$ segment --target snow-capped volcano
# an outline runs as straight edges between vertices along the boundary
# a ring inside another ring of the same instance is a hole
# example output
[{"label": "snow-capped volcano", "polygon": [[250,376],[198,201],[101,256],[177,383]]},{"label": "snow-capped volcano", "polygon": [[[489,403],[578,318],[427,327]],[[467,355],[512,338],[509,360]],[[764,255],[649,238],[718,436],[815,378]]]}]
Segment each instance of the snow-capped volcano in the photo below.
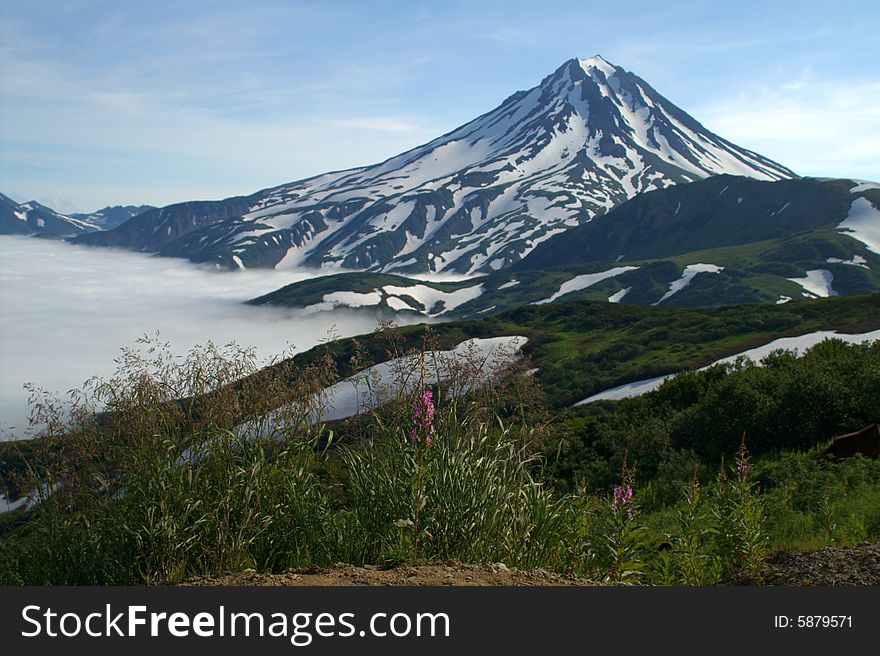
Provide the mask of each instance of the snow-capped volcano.
[{"label": "snow-capped volcano", "polygon": [[794,177],[789,169],[716,136],[637,77],[597,56],[586,60],[570,59],[533,89],[515,93],[492,111],[435,140],[376,165],[323,175],[227,201],[182,204],[144,213],[115,230],[79,238],[81,242],[128,247],[232,267],[324,266],[399,272],[449,271],[471,272],[501,269],[513,264],[550,236],[585,222],[643,191],[724,173],[770,180]]}]

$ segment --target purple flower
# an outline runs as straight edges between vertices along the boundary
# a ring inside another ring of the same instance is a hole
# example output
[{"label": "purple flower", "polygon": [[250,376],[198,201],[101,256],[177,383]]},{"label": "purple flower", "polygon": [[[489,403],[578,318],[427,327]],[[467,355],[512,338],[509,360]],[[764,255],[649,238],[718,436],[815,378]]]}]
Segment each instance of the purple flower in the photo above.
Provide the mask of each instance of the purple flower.
[{"label": "purple flower", "polygon": [[743,463],[738,465],[736,469],[736,473],[737,477],[741,481],[745,479],[749,470],[749,466]]},{"label": "purple flower", "polygon": [[615,509],[623,508],[626,512],[628,517],[632,517],[632,507],[629,505],[633,495],[633,491],[631,485],[626,485],[624,486],[615,486],[613,493],[613,500],[612,507]]},{"label": "purple flower", "polygon": [[421,394],[414,399],[412,419],[414,425],[411,431],[411,440],[415,442],[420,433],[424,435],[424,444],[429,445],[435,431],[433,424],[433,420],[435,412],[435,407],[432,400],[433,394],[431,388],[425,388]]}]

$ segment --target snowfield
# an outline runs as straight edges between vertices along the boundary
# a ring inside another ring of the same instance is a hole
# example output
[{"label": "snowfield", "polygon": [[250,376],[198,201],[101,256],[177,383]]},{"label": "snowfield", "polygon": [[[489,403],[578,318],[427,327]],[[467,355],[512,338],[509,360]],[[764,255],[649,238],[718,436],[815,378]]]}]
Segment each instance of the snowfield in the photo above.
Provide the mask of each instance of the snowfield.
[{"label": "snowfield", "polygon": [[315,311],[331,311],[339,307],[357,308],[361,307],[378,305],[382,299],[382,295],[378,292],[361,293],[348,291],[339,291],[324,294],[322,303],[310,306],[305,309]]},{"label": "snowfield", "polygon": [[838,258],[830,257],[825,260],[829,263],[836,263],[857,266],[868,269],[867,262],[863,256],[855,254],[850,260],[845,260]]},{"label": "snowfield", "polygon": [[[331,421],[347,418],[373,409],[398,397],[398,394],[410,394],[421,384],[422,370],[418,356],[407,356],[372,366],[359,374],[339,382],[326,390],[327,409],[322,417],[322,421]],[[456,367],[467,363],[471,365],[477,363],[483,375],[491,375],[517,358],[520,350],[529,340],[521,335],[468,340],[457,345],[454,349],[430,355],[425,363],[424,377],[429,383],[437,380],[446,381],[456,374]]]},{"label": "snowfield", "polygon": [[608,301],[611,303],[617,303],[621,302],[624,297],[628,294],[632,287],[625,287],[620,290],[609,296]]},{"label": "snowfield", "polygon": [[435,317],[451,311],[463,304],[479,298],[485,292],[482,284],[463,288],[450,292],[445,292],[426,285],[417,284],[412,286],[403,286],[387,285],[368,292],[337,291],[324,294],[322,302],[306,306],[303,311],[310,313],[332,311],[339,308],[377,307],[384,299],[390,308],[396,311],[411,311],[420,312],[429,317]]},{"label": "snowfield", "polygon": [[653,390],[658,388],[664,381],[674,376],[675,374],[667,375],[628,383],[604,390],[600,392],[575,403],[574,406],[578,406],[597,401],[608,400],[619,400],[639,396]]},{"label": "snowfield", "polygon": [[[444,292],[425,285],[417,285],[408,287],[386,286],[382,288],[389,296],[399,296],[403,295],[410,296],[423,306],[426,314],[434,316],[448,312],[467,302],[477,299],[484,291],[483,284],[467,287],[451,292]],[[441,302],[442,306],[438,307]]]},{"label": "snowfield", "polygon": [[14,501],[9,501],[6,496],[0,493],[0,514],[2,514],[16,510],[23,507],[27,507],[30,505],[30,501],[27,496],[23,496]]},{"label": "snowfield", "polygon": [[869,181],[863,181],[855,180],[858,184],[850,189],[850,193],[854,194],[873,189],[880,189],[880,183]]}]

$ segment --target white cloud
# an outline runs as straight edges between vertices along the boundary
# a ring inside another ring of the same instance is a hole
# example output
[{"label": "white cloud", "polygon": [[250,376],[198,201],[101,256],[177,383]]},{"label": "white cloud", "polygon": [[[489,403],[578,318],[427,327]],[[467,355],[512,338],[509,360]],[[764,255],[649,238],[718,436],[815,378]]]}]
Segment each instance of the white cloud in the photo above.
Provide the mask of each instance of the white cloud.
[{"label": "white cloud", "polygon": [[91,375],[109,376],[121,347],[131,347],[139,336],[157,331],[181,353],[210,339],[221,345],[234,340],[243,346],[256,347],[261,360],[282,353],[289,342],[301,352],[326,337],[332,323],[341,336],[368,333],[377,325],[375,314],[340,311],[309,316],[280,308],[246,306],[242,302],[292,282],[320,275],[313,270],[218,272],[194,266],[183,260],[160,258],[122,251],[79,247],[61,242],[23,237],[1,236],[0,241],[0,307],[4,307],[0,319],[0,435],[11,426],[20,430],[26,426],[26,395],[21,384],[28,381],[60,393],[79,386]]}]

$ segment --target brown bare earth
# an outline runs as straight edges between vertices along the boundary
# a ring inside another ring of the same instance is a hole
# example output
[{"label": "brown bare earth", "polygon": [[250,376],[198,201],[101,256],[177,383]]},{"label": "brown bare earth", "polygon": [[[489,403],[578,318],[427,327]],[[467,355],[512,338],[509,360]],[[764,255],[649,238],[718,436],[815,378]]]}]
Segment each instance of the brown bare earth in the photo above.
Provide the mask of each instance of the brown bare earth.
[{"label": "brown bare earth", "polygon": [[587,586],[596,584],[589,581],[552,573],[539,569],[526,571],[509,568],[502,564],[473,565],[450,562],[416,565],[406,564],[387,569],[339,564],[332,568],[293,569],[281,574],[261,574],[251,570],[215,577],[202,577],[190,580],[183,585],[190,586],[448,586]]},{"label": "brown bare earth", "polygon": [[[472,586],[594,586],[596,582],[548,572],[542,569],[520,570],[500,564],[463,564],[452,561],[444,563],[405,564],[390,568],[362,567],[340,564],[330,568],[293,569],[281,574],[260,574],[253,570],[211,577],[198,577],[185,582],[185,586]],[[778,552],[767,559],[762,582],[742,575],[730,577],[725,583],[736,585],[787,585],[822,586],[845,585],[880,585],[880,544],[870,542],[851,547],[829,547],[807,552]]]}]

